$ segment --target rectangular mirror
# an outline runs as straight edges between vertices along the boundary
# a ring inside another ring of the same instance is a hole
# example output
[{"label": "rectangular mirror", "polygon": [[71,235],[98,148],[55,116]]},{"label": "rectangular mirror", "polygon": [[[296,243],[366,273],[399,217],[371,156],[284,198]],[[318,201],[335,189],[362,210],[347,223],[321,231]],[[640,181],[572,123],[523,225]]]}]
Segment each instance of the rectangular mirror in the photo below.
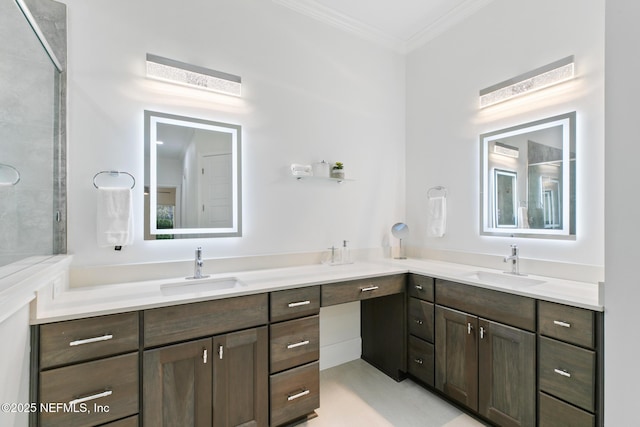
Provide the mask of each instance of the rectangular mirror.
[{"label": "rectangular mirror", "polygon": [[565,114],[487,133],[480,136],[481,182],[480,194],[481,204],[481,235],[567,239],[575,239],[576,205],[575,191],[576,175],[575,112]]},{"label": "rectangular mirror", "polygon": [[212,237],[236,237],[242,235],[241,224],[241,126],[150,111],[145,111],[145,240]]}]

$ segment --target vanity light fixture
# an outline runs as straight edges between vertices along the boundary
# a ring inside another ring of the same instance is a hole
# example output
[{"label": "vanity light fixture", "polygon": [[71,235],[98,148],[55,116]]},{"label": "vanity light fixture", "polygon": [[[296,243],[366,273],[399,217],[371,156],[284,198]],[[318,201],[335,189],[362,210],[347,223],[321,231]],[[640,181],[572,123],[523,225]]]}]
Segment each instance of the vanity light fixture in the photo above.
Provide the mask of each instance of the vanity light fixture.
[{"label": "vanity light fixture", "polygon": [[496,141],[494,144],[493,151],[494,153],[510,157],[517,158],[519,157],[519,148],[515,147]]},{"label": "vanity light fixture", "polygon": [[544,66],[489,87],[480,91],[480,109],[526,94],[572,79],[575,75],[574,56],[572,55]]},{"label": "vanity light fixture", "polygon": [[154,79],[182,85],[221,93],[236,96],[241,96],[241,77],[234,75],[189,64],[151,54],[146,54],[146,69],[147,77]]}]

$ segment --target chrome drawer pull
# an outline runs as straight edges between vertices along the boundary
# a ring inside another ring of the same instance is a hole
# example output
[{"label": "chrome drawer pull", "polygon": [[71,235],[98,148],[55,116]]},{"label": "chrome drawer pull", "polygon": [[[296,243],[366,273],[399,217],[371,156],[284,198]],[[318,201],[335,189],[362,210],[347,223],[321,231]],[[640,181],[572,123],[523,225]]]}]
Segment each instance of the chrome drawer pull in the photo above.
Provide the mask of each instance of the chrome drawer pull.
[{"label": "chrome drawer pull", "polygon": [[369,287],[363,288],[362,287],[361,292],[368,292],[373,291],[379,289],[379,287],[377,286],[371,286]]},{"label": "chrome drawer pull", "polygon": [[109,396],[113,393],[111,390],[105,390],[105,391],[79,398],[74,399],[69,402],[70,405],[74,405],[101,398]]},{"label": "chrome drawer pull", "polygon": [[470,335],[472,330],[472,326],[470,322],[468,322],[467,327],[467,331],[468,335]]},{"label": "chrome drawer pull", "polygon": [[287,345],[287,349],[291,349],[307,345],[311,342],[309,340],[305,340],[303,341]]},{"label": "chrome drawer pull", "polygon": [[417,358],[413,360],[415,361],[414,362],[421,365],[424,363],[422,359],[418,358]]},{"label": "chrome drawer pull", "polygon": [[423,321],[419,319],[415,319],[415,323],[419,325],[423,325],[424,322]]},{"label": "chrome drawer pull", "polygon": [[290,395],[287,398],[288,401],[291,401],[297,399],[306,395],[310,394],[310,390],[306,389],[308,390],[305,390],[296,394]]},{"label": "chrome drawer pull", "polygon": [[221,345],[219,345],[218,352],[219,359],[222,360],[223,358],[224,351],[224,347]]},{"label": "chrome drawer pull", "polygon": [[555,325],[564,327],[569,328],[571,327],[571,324],[563,321],[554,320],[553,322],[554,324]]},{"label": "chrome drawer pull", "polygon": [[307,301],[293,302],[288,304],[288,307],[291,308],[302,306],[310,304],[310,302],[308,299]]},{"label": "chrome drawer pull", "polygon": [[554,371],[555,373],[565,377],[570,378],[571,376],[572,375],[568,372],[564,370],[560,369],[554,369]]},{"label": "chrome drawer pull", "polygon": [[422,285],[418,284],[416,284],[415,287],[415,289],[420,291],[424,289],[423,288]]},{"label": "chrome drawer pull", "polygon": [[113,335],[111,334],[106,334],[102,336],[85,339],[78,340],[70,342],[68,346],[75,346],[92,343],[104,341],[107,341],[113,339]]}]

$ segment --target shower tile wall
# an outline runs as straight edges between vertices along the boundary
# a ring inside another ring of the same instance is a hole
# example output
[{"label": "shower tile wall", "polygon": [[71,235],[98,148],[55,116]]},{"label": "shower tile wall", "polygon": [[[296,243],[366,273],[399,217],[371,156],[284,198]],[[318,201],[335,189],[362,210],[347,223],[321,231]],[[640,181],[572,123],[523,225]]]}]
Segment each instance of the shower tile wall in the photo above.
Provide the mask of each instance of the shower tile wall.
[{"label": "shower tile wall", "polygon": [[21,179],[15,186],[0,186],[0,266],[34,255],[53,254],[54,154],[54,141],[57,136],[55,107],[57,100],[56,89],[57,71],[15,2],[11,0],[0,0],[0,59],[0,163],[9,164],[19,171]]}]

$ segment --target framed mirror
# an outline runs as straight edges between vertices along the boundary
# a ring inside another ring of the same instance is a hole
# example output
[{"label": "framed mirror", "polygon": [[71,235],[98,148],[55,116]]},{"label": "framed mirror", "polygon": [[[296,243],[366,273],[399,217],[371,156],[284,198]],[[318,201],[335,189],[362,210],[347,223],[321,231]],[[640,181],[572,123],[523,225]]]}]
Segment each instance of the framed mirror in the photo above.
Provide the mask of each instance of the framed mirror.
[{"label": "framed mirror", "polygon": [[480,195],[480,230],[483,235],[569,239],[575,239],[576,221],[576,171],[575,112],[568,113],[480,135],[481,160]]},{"label": "framed mirror", "polygon": [[241,218],[241,127],[237,125],[150,111],[145,112],[145,240],[212,237],[236,237],[242,235]]}]

